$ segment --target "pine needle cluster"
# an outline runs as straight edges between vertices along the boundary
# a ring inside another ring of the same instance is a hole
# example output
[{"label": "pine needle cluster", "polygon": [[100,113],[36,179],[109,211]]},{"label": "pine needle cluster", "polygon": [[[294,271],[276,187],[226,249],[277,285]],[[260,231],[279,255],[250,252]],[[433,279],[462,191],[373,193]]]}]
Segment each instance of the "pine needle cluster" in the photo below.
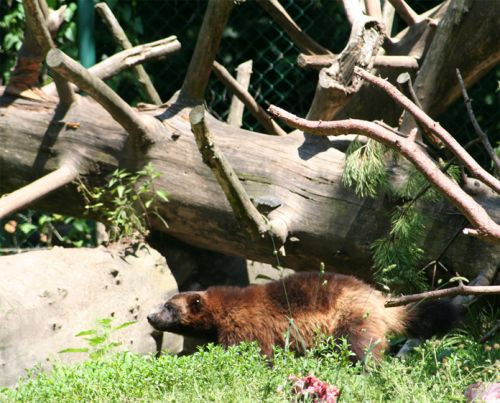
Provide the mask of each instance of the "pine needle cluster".
[{"label": "pine needle cluster", "polygon": [[369,139],[365,144],[356,139],[350,145],[346,152],[346,161],[342,179],[344,185],[349,187],[354,186],[356,194],[362,197],[375,197],[379,189],[388,186],[388,174],[385,166],[384,155],[386,151],[386,147],[382,144],[374,140]]},{"label": "pine needle cluster", "polygon": [[[426,280],[424,271],[418,268],[423,267],[424,252],[421,246],[424,240],[426,225],[429,219],[421,209],[424,204],[437,202],[443,197],[413,165],[409,170],[407,180],[397,189],[393,189],[389,184],[386,166],[386,153],[388,149],[383,145],[371,139],[365,145],[356,139],[346,152],[346,163],[343,175],[343,183],[347,186],[354,187],[356,194],[362,197],[375,197],[379,191],[384,191],[403,203],[394,209],[391,216],[391,225],[389,233],[385,236],[376,240],[372,245],[375,279],[388,290],[398,292],[408,292],[421,291],[426,288]],[[457,166],[448,166],[441,168],[454,178],[458,177],[459,171]]]}]

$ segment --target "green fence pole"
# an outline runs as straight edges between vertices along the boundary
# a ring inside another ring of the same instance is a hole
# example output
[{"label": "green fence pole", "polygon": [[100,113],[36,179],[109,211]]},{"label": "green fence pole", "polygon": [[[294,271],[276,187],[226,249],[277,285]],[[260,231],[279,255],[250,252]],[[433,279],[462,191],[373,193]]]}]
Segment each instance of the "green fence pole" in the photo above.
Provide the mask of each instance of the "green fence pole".
[{"label": "green fence pole", "polygon": [[79,58],[82,65],[87,68],[93,66],[96,60],[94,34],[94,17],[95,13],[93,0],[77,0],[78,10],[78,40]]}]

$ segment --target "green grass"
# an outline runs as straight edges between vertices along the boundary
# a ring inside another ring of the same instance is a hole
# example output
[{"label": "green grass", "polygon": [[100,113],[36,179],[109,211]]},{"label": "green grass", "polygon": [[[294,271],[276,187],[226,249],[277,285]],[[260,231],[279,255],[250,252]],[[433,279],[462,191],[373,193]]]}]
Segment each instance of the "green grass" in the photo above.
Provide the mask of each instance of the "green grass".
[{"label": "green grass", "polygon": [[294,401],[288,375],[305,375],[311,372],[321,379],[341,388],[341,402],[436,402],[463,401],[463,391],[469,385],[478,381],[498,381],[499,362],[495,360],[500,350],[480,344],[462,335],[455,334],[440,340],[428,341],[405,360],[387,356],[379,365],[369,360],[365,366],[349,364],[348,351],[344,347],[334,348],[331,340],[323,340],[316,349],[301,358],[280,349],[276,350],[272,367],[260,354],[256,344],[245,344],[225,350],[217,346],[209,346],[190,356],[163,356],[159,359],[123,353],[71,366],[59,364],[50,372],[34,372],[12,389],[0,388],[0,401],[73,402],[142,401],[189,402],[215,401],[220,402],[273,402]]}]

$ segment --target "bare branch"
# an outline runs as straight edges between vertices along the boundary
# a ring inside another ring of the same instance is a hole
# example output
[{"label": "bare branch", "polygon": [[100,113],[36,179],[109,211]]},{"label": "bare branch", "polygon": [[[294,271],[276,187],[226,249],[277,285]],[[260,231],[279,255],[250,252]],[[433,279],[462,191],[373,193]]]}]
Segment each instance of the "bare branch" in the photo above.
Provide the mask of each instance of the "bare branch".
[{"label": "bare branch", "polygon": [[432,131],[469,170],[474,176],[500,194],[500,182],[493,176],[484,170],[474,159],[453,137],[450,133],[443,128],[439,123],[432,120],[429,116],[410,100],[402,94],[399,90],[386,80],[375,76],[362,69],[356,67],[354,72],[364,79],[382,89],[393,99],[410,113],[412,114],[415,119],[421,123],[425,130]]},{"label": "bare branch", "polygon": [[148,137],[148,127],[139,114],[134,111],[123,99],[106,85],[103,81],[89,73],[85,68],[58,49],[51,49],[47,56],[47,63],[49,67],[56,71],[68,80],[76,84],[79,88],[87,93],[105,109],[109,112],[114,119],[128,132],[144,144],[148,144],[150,141]]},{"label": "bare branch", "polygon": [[[167,56],[179,50],[182,47],[174,35],[170,37],[146,44],[141,45],[119,52],[89,68],[88,72],[100,79],[104,80],[108,79],[124,70],[141,63]],[[49,95],[53,95],[56,89],[54,84],[51,83],[41,88]]]},{"label": "bare branch", "polygon": [[[409,56],[398,56],[376,55],[372,64],[376,67],[389,67],[411,69],[417,69],[419,66],[416,58]],[[313,55],[299,54],[297,61],[298,66],[305,69],[315,69],[319,70],[331,66],[335,59],[336,55]]]},{"label": "bare branch", "polygon": [[201,28],[198,37],[195,49],[193,54],[180,92],[179,97],[198,102],[202,101],[204,97],[204,93],[207,86],[215,57],[218,50],[223,31],[230,13],[233,6],[233,0],[209,0]]},{"label": "bare branch", "polygon": [[[124,50],[131,49],[132,45],[118,21],[106,3],[102,2],[95,5],[96,10],[99,12],[103,21],[111,32],[116,40]],[[162,103],[161,99],[144,67],[138,64],[134,69],[138,77],[139,81],[154,104],[159,105]]]},{"label": "bare branch", "polygon": [[403,0],[389,0],[391,4],[392,4],[396,11],[405,22],[410,26],[411,26],[419,22],[419,15]]},{"label": "bare branch", "polygon": [[253,204],[240,181],[236,173],[216,144],[205,123],[204,116],[204,107],[201,105],[192,109],[189,116],[192,130],[195,136],[198,147],[205,163],[209,166],[216,177],[239,222],[246,228],[248,234],[256,241],[262,238],[267,234],[271,235],[282,245],[288,236],[286,227],[282,233],[278,233],[271,223],[263,217]]},{"label": "bare branch", "polygon": [[242,101],[252,114],[266,129],[268,133],[282,136],[287,134],[277,123],[276,124],[259,104],[256,101],[249,92],[242,87],[220,63],[214,61],[213,70],[219,79]]},{"label": "bare branch", "polygon": [[300,49],[301,52],[308,54],[330,54],[330,51],[319,44],[306,34],[302,30],[285,10],[278,0],[258,0],[259,4],[271,17],[288,35],[296,46]]},{"label": "bare branch", "polygon": [[32,203],[53,191],[73,181],[78,175],[77,169],[72,164],[65,164],[56,170],[29,184],[7,195],[0,198],[0,219]]},{"label": "bare branch", "polygon": [[[42,50],[42,56],[45,56],[50,49],[55,47],[55,45],[50,34],[42,11],[38,0],[25,0],[23,4],[27,15],[27,21],[31,21],[30,28],[34,35],[35,40]],[[60,103],[67,107],[74,101],[74,95],[69,83],[56,73],[53,78],[58,92]]]},{"label": "bare branch", "polygon": [[459,295],[491,295],[500,294],[500,286],[469,286],[461,284],[457,286],[447,289],[435,290],[401,297],[389,300],[385,303],[385,307],[393,307],[405,305],[423,300],[453,297]]},{"label": "bare branch", "polygon": [[[59,9],[55,10],[49,10],[48,18],[46,18],[47,27],[52,37],[54,37],[63,23],[64,22],[65,12],[67,8],[67,5],[62,5]],[[46,5],[45,0],[43,1]]]},{"label": "bare branch", "polygon": [[387,36],[389,39],[391,36],[394,20],[395,10],[391,3],[387,1],[385,1],[383,6],[382,13],[382,20],[386,28]]},{"label": "bare branch", "polygon": [[418,69],[419,65],[418,66],[418,61],[415,57],[409,56],[403,56],[381,55],[377,55],[374,59],[374,67],[388,67],[410,69]]},{"label": "bare branch", "polygon": [[382,12],[381,7],[380,0],[364,0],[365,4],[365,8],[368,15],[375,18],[379,20],[382,20]]},{"label": "bare branch", "polygon": [[476,133],[481,140],[488,154],[494,163],[497,171],[500,171],[500,158],[496,155],[495,151],[491,145],[485,132],[481,128],[476,118],[472,108],[471,101],[469,97],[462,77],[458,68],[457,67],[456,72],[459,81],[463,96],[466,107],[472,124]]},{"label": "bare branch", "polygon": [[355,119],[325,122],[302,119],[271,104],[269,111],[273,116],[283,119],[290,127],[302,130],[308,133],[323,136],[353,133],[361,134],[383,143],[399,152],[416,166],[423,175],[440,190],[442,194],[452,202],[467,218],[472,223],[478,228],[475,236],[494,243],[500,243],[500,225],[495,223],[481,205],[479,205],[476,201],[440,170],[421,148],[412,140],[399,136],[391,131],[371,122]]},{"label": "bare branch", "polygon": [[[227,122],[232,126],[237,127],[241,127],[242,123],[244,109],[244,105],[239,99],[236,95],[233,95],[228,115]],[[243,63],[242,63],[236,68],[237,74],[236,80],[241,86],[244,90],[248,91],[249,86],[252,72],[252,67],[253,63],[251,59]]]},{"label": "bare branch", "polygon": [[360,4],[359,0],[342,0],[342,2],[347,18],[351,25],[352,26],[360,19],[363,17],[363,11]]}]

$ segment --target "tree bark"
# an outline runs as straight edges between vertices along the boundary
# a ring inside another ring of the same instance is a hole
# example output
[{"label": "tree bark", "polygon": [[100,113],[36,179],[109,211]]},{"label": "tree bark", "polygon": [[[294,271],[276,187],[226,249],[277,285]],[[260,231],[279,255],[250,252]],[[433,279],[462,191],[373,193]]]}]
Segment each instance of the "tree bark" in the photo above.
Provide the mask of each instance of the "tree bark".
[{"label": "tree bark", "polygon": [[[63,160],[71,156],[78,162],[82,180],[93,186],[103,183],[106,174],[119,167],[133,169],[151,161],[162,174],[155,186],[169,192],[169,202],[158,204],[158,210],[168,223],[169,229],[152,217],[153,228],[196,246],[301,270],[318,270],[322,261],[329,270],[353,274],[367,279],[371,277],[371,243],[386,233],[393,204],[383,195],[376,199],[361,199],[340,183],[345,155],[334,148],[324,149],[325,142],[306,141],[302,133],[294,133],[285,137],[270,136],[235,128],[207,116],[206,121],[216,143],[226,155],[251,198],[272,196],[282,204],[272,215],[283,216],[289,224],[289,236],[285,244],[286,256],[275,257],[270,239],[254,242],[239,225],[230,206],[211,171],[202,161],[189,126],[190,108],[179,102],[170,102],[165,109],[155,109],[136,113],[152,115],[163,124],[153,125],[149,137],[154,141],[142,155],[131,145],[123,128],[98,104],[87,98],[79,97],[61,122],[55,113],[57,104],[23,99],[4,94],[0,99],[0,193],[10,192],[58,168]],[[495,270],[500,260],[500,248],[460,234],[447,251],[442,261],[451,269],[465,276],[472,276],[485,268]],[[428,262],[438,256],[463,222],[463,218],[456,209],[443,202],[425,208],[433,223],[422,242]],[[39,201],[36,207],[76,216],[84,215],[83,199],[74,185],[68,185]],[[479,200],[496,222],[500,221],[500,204],[496,196]],[[403,180],[395,168],[391,179],[396,182]]]}]

